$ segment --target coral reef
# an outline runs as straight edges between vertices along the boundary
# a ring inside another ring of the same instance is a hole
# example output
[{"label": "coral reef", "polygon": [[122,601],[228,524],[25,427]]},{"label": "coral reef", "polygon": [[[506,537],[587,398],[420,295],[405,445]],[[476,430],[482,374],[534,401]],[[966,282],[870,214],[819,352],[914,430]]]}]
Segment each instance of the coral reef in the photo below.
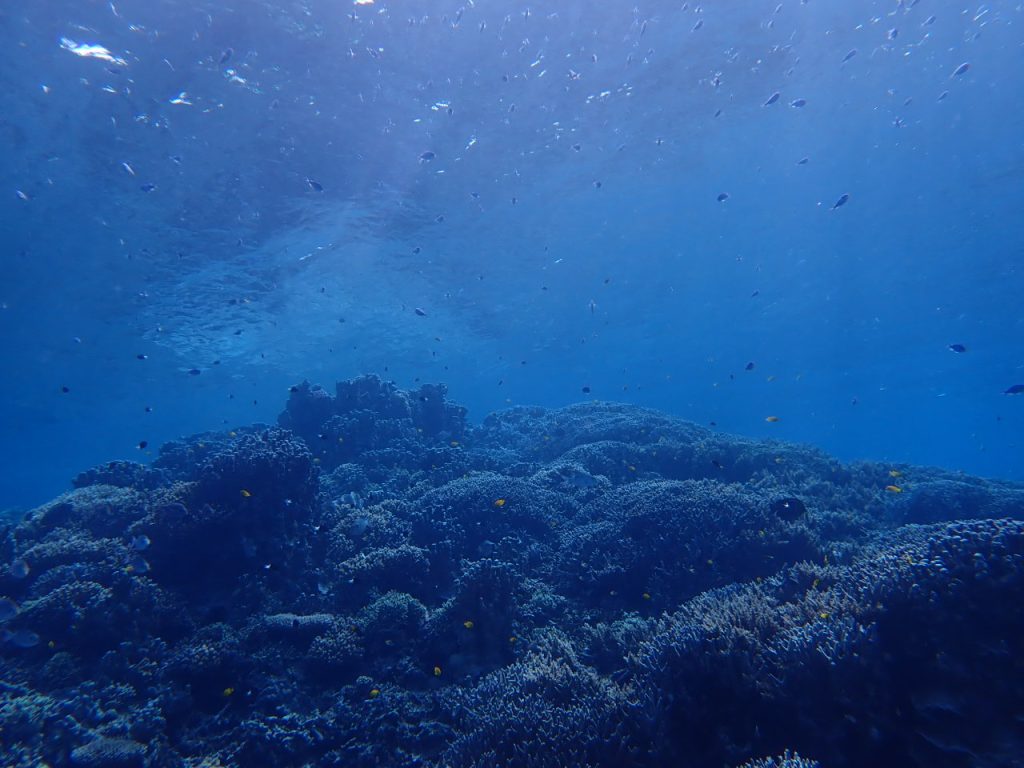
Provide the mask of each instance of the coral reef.
[{"label": "coral reef", "polygon": [[595,402],[556,410],[512,408],[473,426],[440,384],[407,391],[369,375],[338,384],[333,393],[305,382],[293,387],[277,426],[255,425],[168,442],[151,466],[115,461],[81,473],[62,497],[0,525],[0,754],[14,768],[44,765],[164,768],[207,765],[348,766],[736,766],[743,768],[1014,765],[1024,750],[1018,715],[1024,705],[1024,487],[932,469],[861,462],[846,466],[811,448],[726,436],[646,409]]}]

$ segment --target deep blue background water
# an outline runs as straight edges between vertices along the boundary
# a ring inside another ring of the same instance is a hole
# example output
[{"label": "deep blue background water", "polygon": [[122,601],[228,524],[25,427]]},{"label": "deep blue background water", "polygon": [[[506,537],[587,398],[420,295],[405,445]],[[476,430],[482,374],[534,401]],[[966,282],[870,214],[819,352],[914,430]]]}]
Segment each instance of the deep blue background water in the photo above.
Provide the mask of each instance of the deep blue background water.
[{"label": "deep blue background water", "polygon": [[[475,419],[509,404],[557,405],[592,397],[641,403],[732,432],[810,442],[846,459],[871,458],[935,464],[990,476],[1023,478],[1024,399],[1000,394],[1024,379],[1022,322],[1024,17],[1010,1],[966,7],[944,4],[752,2],[702,8],[676,3],[378,3],[12,2],[0,7],[2,113],[0,117],[0,276],[1,507],[35,504],[60,491],[79,469],[112,458],[145,459],[166,438],[224,425],[275,420],[291,384],[304,378],[325,383],[371,371],[400,382],[443,381]],[[105,46],[124,65],[73,55],[60,38]]]}]

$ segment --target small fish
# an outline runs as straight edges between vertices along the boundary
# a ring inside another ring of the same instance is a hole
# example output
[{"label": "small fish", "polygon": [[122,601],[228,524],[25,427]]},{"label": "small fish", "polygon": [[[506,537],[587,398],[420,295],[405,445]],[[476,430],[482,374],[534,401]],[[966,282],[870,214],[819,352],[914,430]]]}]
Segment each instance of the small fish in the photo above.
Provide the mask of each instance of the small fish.
[{"label": "small fish", "polygon": [[148,193],[152,192],[156,190],[156,185],[152,183],[147,183],[140,186],[140,190],[144,192]]},{"label": "small fish", "polygon": [[799,165],[804,165],[808,164],[809,160],[809,158],[808,157],[804,157],[799,160],[798,160],[796,164]]},{"label": "small fish", "polygon": [[587,386],[583,386],[581,391],[585,394],[590,394],[591,392],[591,387]]},{"label": "small fish", "polygon": [[128,560],[125,570],[129,573],[139,574],[140,575],[148,573],[151,569],[149,564],[140,554],[135,553]]},{"label": "small fish", "polygon": [[497,498],[492,504],[497,508],[502,508],[506,503],[506,498]]},{"label": "small fish", "polygon": [[150,546],[151,542],[150,538],[146,534],[141,534],[133,537],[130,544],[131,548],[136,551],[139,552],[146,550]]},{"label": "small fish", "polygon": [[774,92],[761,106],[768,106],[773,104],[777,102],[781,96],[781,92]]},{"label": "small fish", "polygon": [[0,622],[9,620],[18,614],[19,610],[19,607],[15,601],[5,597],[0,599]]},{"label": "small fish", "polygon": [[771,423],[775,423],[780,422],[781,418],[777,416],[767,416],[765,419],[766,422]]},{"label": "small fish", "polygon": [[199,376],[202,372],[200,369],[196,368],[192,368],[187,371],[188,375],[195,376]]},{"label": "small fish", "polygon": [[888,475],[892,478],[897,478],[902,476],[902,472],[898,470],[894,469],[890,470],[889,469]]},{"label": "small fish", "polygon": [[227,698],[233,695],[236,689],[230,686],[223,689],[222,694],[223,697]]},{"label": "small fish", "polygon": [[145,354],[141,354],[141,353],[136,355],[137,360],[145,360],[149,357]]},{"label": "small fish", "polygon": [[801,108],[805,106],[807,102],[805,98],[799,98],[790,102],[790,106],[794,108]]},{"label": "small fish", "polygon": [[717,196],[716,200],[721,203],[729,199],[730,195],[726,192],[722,192]]},{"label": "small fish", "polygon": [[129,175],[134,176],[137,174],[130,164],[126,162],[121,162],[121,166]]},{"label": "small fish", "polygon": [[415,314],[422,317],[428,316],[427,315],[426,311],[419,307],[415,307],[414,310]]},{"label": "small fish", "polygon": [[249,490],[245,489],[241,489],[240,493],[242,497],[247,498],[251,498],[252,494]]},{"label": "small fish", "polygon": [[23,559],[16,559],[9,565],[9,572],[12,577],[19,580],[27,577],[30,572],[30,568],[27,562]]},{"label": "small fish", "polygon": [[431,151],[425,151],[419,156],[419,160],[421,163],[428,162],[434,160],[436,156],[435,152]]},{"label": "small fish", "polygon": [[70,392],[70,388],[65,385],[61,387],[61,392],[65,394],[66,394]]},{"label": "small fish", "polygon": [[324,188],[322,184],[315,180],[307,177],[305,180],[310,189],[315,192],[320,193],[324,192]]},{"label": "small fish", "polygon": [[372,698],[377,698],[380,694],[381,693],[379,689],[375,688],[369,691],[369,698],[374,699]]},{"label": "small fish", "polygon": [[745,367],[745,371],[750,371],[754,370],[755,366],[755,362],[748,362]]},{"label": "small fish", "polygon": [[842,59],[841,63],[846,63],[857,55],[857,49],[851,49]]},{"label": "small fish", "polygon": [[442,670],[440,666],[435,666],[433,669],[433,673],[435,677],[440,677],[442,674]]},{"label": "small fish", "polygon": [[886,491],[891,493],[898,494],[903,492],[903,490],[900,486],[894,485],[887,485],[885,488]]},{"label": "small fish", "polygon": [[951,74],[951,78],[960,76],[964,74],[969,70],[971,66],[969,62],[964,62],[957,67]]},{"label": "small fish", "polygon": [[691,32],[693,32],[697,31],[702,28],[703,24],[703,19],[698,19],[698,20],[694,25],[691,30]]},{"label": "small fish", "polygon": [[148,441],[144,440],[142,440],[137,444],[137,448],[140,450],[145,450],[148,446]]},{"label": "small fish", "polygon": [[18,198],[24,201],[29,201],[30,199],[29,195],[20,189],[16,189],[15,191]]},{"label": "small fish", "polygon": [[1024,394],[1024,384],[1014,384],[1007,389],[1001,394],[1008,395],[1019,395]]},{"label": "small fish", "polygon": [[937,101],[942,101],[946,99],[948,97],[949,93],[948,91],[944,91],[938,96]]},{"label": "small fish", "polygon": [[966,352],[967,350],[966,346],[962,344],[957,343],[948,345],[948,349],[953,352],[960,354]]},{"label": "small fish", "polygon": [[888,40],[895,40],[898,36],[899,33],[897,28],[892,28],[888,31],[887,36]]},{"label": "small fish", "polygon": [[232,57],[234,53],[233,49],[231,47],[227,47],[221,54],[218,61],[218,64],[222,65],[227,63]]},{"label": "small fish", "polygon": [[463,626],[468,630],[472,630],[474,627],[474,622],[471,620],[467,620],[463,622]]},{"label": "small fish", "polygon": [[848,193],[844,193],[839,197],[830,210],[835,210],[843,206],[848,202],[850,197]]}]

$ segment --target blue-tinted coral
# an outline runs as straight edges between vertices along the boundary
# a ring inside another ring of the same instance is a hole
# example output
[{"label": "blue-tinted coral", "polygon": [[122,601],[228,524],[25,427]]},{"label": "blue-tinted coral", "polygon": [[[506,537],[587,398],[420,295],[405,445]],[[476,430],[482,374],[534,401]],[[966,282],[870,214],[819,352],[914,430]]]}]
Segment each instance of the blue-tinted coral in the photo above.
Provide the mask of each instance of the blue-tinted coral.
[{"label": "blue-tinted coral", "polygon": [[651,765],[649,735],[628,692],[579,662],[567,638],[548,638],[522,659],[486,676],[477,685],[457,691],[452,701],[459,713],[459,737],[443,755],[442,764],[460,768],[496,766],[511,768],[515,766],[612,766]]},{"label": "blue-tinted coral", "polygon": [[750,760],[738,768],[820,768],[820,764],[818,761],[801,758],[797,753],[786,750],[783,754],[773,757],[761,758]]},{"label": "blue-tinted coral", "polygon": [[712,481],[647,481],[630,482],[606,493],[582,510],[579,525],[564,530],[559,557],[562,572],[591,605],[604,609],[652,611],[674,607],[687,598],[711,587],[775,572],[782,564],[815,555],[798,531],[783,531],[766,500],[734,484],[726,485]]},{"label": "blue-tinted coral", "polygon": [[872,765],[1014,765],[1024,748],[1015,714],[1024,706],[1024,512],[1022,487],[921,468],[865,463],[844,466],[811,448],[735,438],[632,406],[593,402],[562,409],[514,408],[473,427],[439,384],[406,392],[375,377],[361,377],[328,390],[304,383],[293,388],[278,427],[256,425],[165,444],[152,467],[118,461],[79,475],[72,492],[0,528],[0,749],[6,765],[199,765],[216,754],[222,764],[300,766],[708,766],[811,768],[792,748],[832,768]]}]

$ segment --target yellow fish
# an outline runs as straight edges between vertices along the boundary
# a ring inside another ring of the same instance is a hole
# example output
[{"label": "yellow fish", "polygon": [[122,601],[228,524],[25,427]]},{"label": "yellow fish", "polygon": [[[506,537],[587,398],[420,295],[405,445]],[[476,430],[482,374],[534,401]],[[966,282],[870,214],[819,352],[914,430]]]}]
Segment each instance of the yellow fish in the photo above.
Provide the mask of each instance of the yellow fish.
[{"label": "yellow fish", "polygon": [[235,687],[226,687],[222,692],[222,696],[226,698],[231,696],[235,691]]},{"label": "yellow fish", "polygon": [[248,498],[252,496],[251,492],[246,489],[242,489],[240,493],[244,498]]},{"label": "yellow fish", "polygon": [[467,621],[463,622],[463,626],[468,630],[472,630],[474,626],[474,622],[471,620],[465,620]]},{"label": "yellow fish", "polygon": [[435,677],[440,677],[442,673],[442,671],[441,667],[437,666],[436,665],[433,669],[433,673]]},{"label": "yellow fish", "polygon": [[885,488],[886,491],[893,493],[901,493],[904,491],[901,487],[894,485],[887,485]]},{"label": "yellow fish", "polygon": [[506,498],[500,498],[496,500],[495,500],[493,504],[495,507],[500,508],[504,506],[506,502]]},{"label": "yellow fish", "polygon": [[369,697],[371,698],[375,698],[379,696],[380,694],[380,690],[376,688],[369,690]]}]

